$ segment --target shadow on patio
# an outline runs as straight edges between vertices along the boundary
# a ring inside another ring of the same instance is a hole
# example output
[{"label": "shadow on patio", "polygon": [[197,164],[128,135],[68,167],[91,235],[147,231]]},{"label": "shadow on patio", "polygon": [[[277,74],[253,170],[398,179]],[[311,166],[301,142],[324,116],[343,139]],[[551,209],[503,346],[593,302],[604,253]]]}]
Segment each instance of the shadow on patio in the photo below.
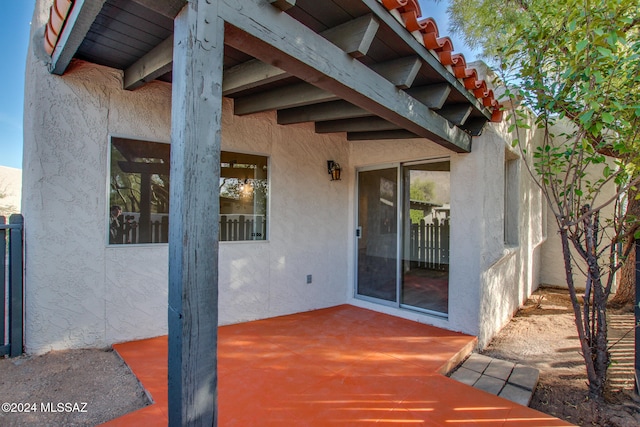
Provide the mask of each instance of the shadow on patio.
[{"label": "shadow on patio", "polygon": [[[223,327],[219,328],[218,361],[219,387],[218,422],[219,426],[322,426],[329,425],[362,426],[375,424],[412,425],[462,425],[549,426],[569,424],[544,414],[461,384],[442,375],[468,355],[474,348],[477,339],[473,337],[346,305],[336,307]],[[111,426],[136,425],[167,425],[167,338],[158,338],[115,345],[115,349],[131,368],[154,399],[154,404],[105,424]]]}]

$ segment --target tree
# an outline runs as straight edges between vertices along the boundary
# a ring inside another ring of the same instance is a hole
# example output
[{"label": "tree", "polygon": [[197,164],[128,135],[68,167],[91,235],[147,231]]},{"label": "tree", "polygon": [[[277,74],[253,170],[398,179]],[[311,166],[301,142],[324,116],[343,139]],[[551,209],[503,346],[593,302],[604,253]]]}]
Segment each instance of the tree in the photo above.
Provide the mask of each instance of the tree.
[{"label": "tree", "polygon": [[[511,130],[515,133],[514,144],[520,147],[526,164],[554,214],[562,244],[567,281],[589,384],[589,392],[592,397],[601,397],[604,391],[608,363],[606,304],[613,285],[614,275],[630,252],[632,245],[626,244],[621,254],[618,244],[629,240],[637,230],[637,222],[622,206],[635,204],[639,171],[640,85],[640,18],[637,13],[637,0],[567,0],[563,2],[536,0],[453,0],[449,9],[455,31],[462,32],[471,45],[482,46],[484,53],[494,60],[507,87],[506,95],[510,109]],[[527,147],[521,137],[524,132],[541,132],[543,143],[537,147]],[[579,286],[574,277],[575,265],[585,265],[586,282]],[[607,197],[606,189],[614,187],[615,196]],[[614,213],[604,216],[608,206]],[[577,288],[584,288],[584,295],[579,295]]]},{"label": "tree", "polygon": [[[424,179],[418,179],[411,183],[410,190],[410,199],[413,200],[425,202],[433,201],[435,194],[435,182]],[[410,212],[411,223],[416,224],[420,223],[420,220],[424,218],[424,211],[412,209]]]}]

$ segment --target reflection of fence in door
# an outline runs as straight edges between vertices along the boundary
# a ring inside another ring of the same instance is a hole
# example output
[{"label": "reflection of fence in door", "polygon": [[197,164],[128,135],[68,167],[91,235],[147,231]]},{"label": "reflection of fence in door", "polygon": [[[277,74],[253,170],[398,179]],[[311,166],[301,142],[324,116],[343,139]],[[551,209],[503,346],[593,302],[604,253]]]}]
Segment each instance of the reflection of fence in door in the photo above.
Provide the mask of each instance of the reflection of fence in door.
[{"label": "reflection of fence in door", "polygon": [[440,221],[436,219],[431,223],[426,223],[422,219],[419,224],[411,224],[410,239],[410,258],[412,267],[446,271],[449,267],[449,246],[450,228],[448,220]]}]

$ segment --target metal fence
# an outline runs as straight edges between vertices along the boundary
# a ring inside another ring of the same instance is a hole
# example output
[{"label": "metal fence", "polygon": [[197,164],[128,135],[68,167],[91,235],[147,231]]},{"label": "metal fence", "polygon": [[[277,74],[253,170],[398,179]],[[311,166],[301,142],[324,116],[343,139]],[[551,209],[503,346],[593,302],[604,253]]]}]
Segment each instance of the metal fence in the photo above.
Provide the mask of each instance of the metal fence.
[{"label": "metal fence", "polygon": [[24,298],[24,276],[23,272],[24,258],[24,224],[23,215],[15,214],[10,216],[8,225],[4,216],[0,216],[0,280],[2,287],[0,294],[0,356],[16,357],[22,354],[24,333],[23,324]]}]

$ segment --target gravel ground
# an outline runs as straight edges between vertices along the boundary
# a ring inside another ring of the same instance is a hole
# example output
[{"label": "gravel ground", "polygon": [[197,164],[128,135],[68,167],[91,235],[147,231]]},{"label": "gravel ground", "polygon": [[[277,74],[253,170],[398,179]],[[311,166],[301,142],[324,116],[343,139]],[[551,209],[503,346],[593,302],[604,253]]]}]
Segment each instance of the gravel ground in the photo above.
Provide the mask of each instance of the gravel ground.
[{"label": "gravel ground", "polygon": [[11,359],[0,359],[0,426],[95,426],[150,404],[147,396],[135,377],[117,354],[110,350],[68,350],[51,352],[40,356],[23,356]]}]

